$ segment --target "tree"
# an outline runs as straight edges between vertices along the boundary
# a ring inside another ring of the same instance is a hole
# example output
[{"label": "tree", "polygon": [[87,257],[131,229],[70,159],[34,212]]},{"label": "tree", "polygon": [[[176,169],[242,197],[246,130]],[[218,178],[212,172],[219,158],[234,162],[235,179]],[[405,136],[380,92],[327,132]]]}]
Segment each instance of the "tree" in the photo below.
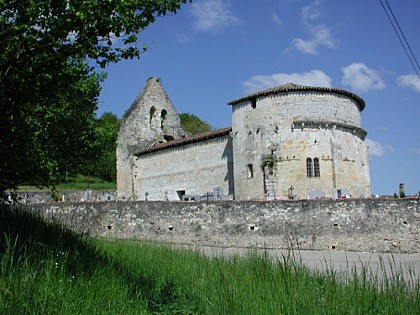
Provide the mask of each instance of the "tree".
[{"label": "tree", "polygon": [[211,125],[206,122],[201,120],[200,118],[193,114],[187,113],[181,113],[180,116],[181,123],[181,127],[186,131],[189,132],[194,135],[195,134],[212,130],[212,129]]},{"label": "tree", "polygon": [[116,144],[119,128],[120,121],[116,115],[110,112],[104,112],[100,118],[95,120],[95,138],[94,149],[96,156],[94,160],[87,164],[87,172],[91,175],[102,179],[109,182],[116,182]]},{"label": "tree", "polygon": [[138,58],[147,47],[137,47],[138,34],[155,21],[157,17],[176,12],[186,0],[37,0],[0,0],[0,175],[0,192],[29,181],[39,185],[48,185],[68,171],[76,171],[83,161],[90,158],[94,128],[94,114],[100,89],[99,82],[104,78],[92,65],[92,60],[102,67],[129,58]]},{"label": "tree", "polygon": [[[56,82],[45,74],[38,75],[39,81],[27,86],[23,89],[24,82],[20,85],[17,77],[13,84],[0,89],[0,99],[7,100],[1,104],[0,119],[0,191],[25,183],[29,183],[37,185],[50,185],[57,181],[64,172],[77,172],[80,167],[90,156],[92,147],[90,143],[93,136],[93,121],[100,89],[100,76],[93,74],[89,74],[84,62],[68,61],[61,66],[61,72],[56,78]],[[41,91],[46,81],[52,92]]]}]

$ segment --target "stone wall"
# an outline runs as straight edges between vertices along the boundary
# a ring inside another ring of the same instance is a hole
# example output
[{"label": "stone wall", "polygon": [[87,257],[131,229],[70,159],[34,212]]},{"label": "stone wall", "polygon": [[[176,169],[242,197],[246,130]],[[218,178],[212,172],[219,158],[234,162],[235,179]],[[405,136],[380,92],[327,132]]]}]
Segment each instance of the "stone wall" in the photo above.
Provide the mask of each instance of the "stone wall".
[{"label": "stone wall", "polygon": [[144,88],[124,115],[121,122],[118,136],[116,153],[117,157],[117,192],[119,199],[133,199],[134,192],[133,173],[132,167],[133,163],[133,153],[140,149],[146,148],[162,141],[180,138],[186,134],[181,128],[180,123],[180,119],[177,112],[165,91],[157,78],[150,78]]},{"label": "stone wall", "polygon": [[[270,198],[275,199],[293,197],[305,199],[314,194],[329,198],[335,198],[338,191],[356,198],[371,196],[368,149],[364,141],[366,133],[362,128],[360,106],[353,97],[336,93],[311,91],[297,91],[272,94],[232,104],[232,122],[235,190],[235,199],[245,200]],[[321,171],[319,176],[307,176],[307,158],[319,161]],[[271,178],[267,176],[267,171],[262,166],[267,158],[272,159],[274,168],[270,171]],[[252,176],[249,175],[249,169],[253,170]]]},{"label": "stone wall", "polygon": [[50,190],[28,191],[21,191],[17,192],[17,202],[24,205],[28,204],[49,203],[54,203],[58,201],[63,202],[71,202],[75,203],[80,202],[87,202],[110,201],[116,201],[116,191],[94,190],[86,189],[88,190],[61,190],[54,192]]},{"label": "stone wall", "polygon": [[418,199],[350,199],[335,201],[308,200],[302,201],[259,202],[124,202],[38,204],[32,208],[47,219],[61,222],[78,231],[101,237],[145,239],[181,244],[238,247],[297,248],[321,250],[330,249],[350,251],[364,251],[406,253],[420,252],[420,212]]},{"label": "stone wall", "polygon": [[220,196],[229,196],[233,199],[233,157],[232,153],[231,136],[224,136],[185,145],[178,147],[170,148],[139,156],[136,161],[134,166],[136,183],[135,186],[135,200],[145,200],[147,194],[148,201],[159,200],[170,200],[172,201],[181,200],[182,195],[193,196],[200,196],[213,191],[217,188]]}]

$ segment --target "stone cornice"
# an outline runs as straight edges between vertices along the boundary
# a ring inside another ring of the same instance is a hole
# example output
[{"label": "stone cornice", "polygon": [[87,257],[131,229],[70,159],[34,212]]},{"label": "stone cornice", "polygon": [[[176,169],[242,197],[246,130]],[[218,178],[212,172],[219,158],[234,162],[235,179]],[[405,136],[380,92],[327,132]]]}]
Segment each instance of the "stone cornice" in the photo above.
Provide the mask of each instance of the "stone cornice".
[{"label": "stone cornice", "polygon": [[309,128],[324,129],[335,129],[342,130],[348,132],[350,132],[358,136],[362,139],[364,140],[367,134],[367,133],[364,129],[350,125],[346,124],[328,121],[309,121],[307,120],[303,121],[298,120],[300,121],[294,121],[292,125],[292,130]]},{"label": "stone cornice", "polygon": [[288,92],[318,92],[340,94],[352,98],[357,104],[360,112],[365,108],[365,103],[363,99],[357,95],[351,92],[345,90],[334,88],[322,87],[318,87],[298,85],[291,83],[286,84],[264,90],[253,93],[247,96],[236,99],[228,103],[228,105],[235,105],[242,102],[255,99],[259,97],[267,96],[277,94]]}]

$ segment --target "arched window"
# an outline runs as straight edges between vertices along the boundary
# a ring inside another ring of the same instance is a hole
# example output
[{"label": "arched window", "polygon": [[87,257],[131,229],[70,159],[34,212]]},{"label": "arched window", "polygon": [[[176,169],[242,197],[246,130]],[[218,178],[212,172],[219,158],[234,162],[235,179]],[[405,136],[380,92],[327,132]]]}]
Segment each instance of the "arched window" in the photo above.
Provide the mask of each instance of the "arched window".
[{"label": "arched window", "polygon": [[311,178],[314,177],[320,178],[320,167],[319,158],[315,158],[312,160],[311,158],[307,158],[306,161],[306,163],[307,177]]},{"label": "arched window", "polygon": [[312,160],[311,158],[307,158],[306,161],[307,177],[313,177],[313,167]]},{"label": "arched window", "polygon": [[314,158],[313,163],[314,161],[314,177],[320,177],[320,167],[319,160],[318,158]]},{"label": "arched window", "polygon": [[150,126],[152,124],[152,120],[155,114],[156,110],[154,106],[153,105],[150,109],[149,114],[149,122]]},{"label": "arched window", "polygon": [[160,117],[161,123],[161,129],[165,128],[164,127],[164,122],[166,118],[167,112],[164,108],[161,112],[161,119]]},{"label": "arched window", "polygon": [[253,173],[253,164],[248,164],[247,167],[247,179],[249,179],[253,178],[254,174]]}]

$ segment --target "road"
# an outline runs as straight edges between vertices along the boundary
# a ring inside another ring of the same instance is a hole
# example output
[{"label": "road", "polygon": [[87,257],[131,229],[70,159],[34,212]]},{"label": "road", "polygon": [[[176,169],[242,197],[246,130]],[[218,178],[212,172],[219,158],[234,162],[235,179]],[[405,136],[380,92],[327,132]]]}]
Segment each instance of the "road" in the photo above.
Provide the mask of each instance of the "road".
[{"label": "road", "polygon": [[255,250],[260,253],[269,255],[273,260],[283,262],[286,257],[294,256],[296,261],[300,261],[311,270],[324,272],[328,272],[332,270],[339,276],[353,275],[355,270],[359,273],[365,270],[368,275],[383,279],[384,275],[387,279],[392,278],[394,279],[398,277],[405,280],[408,284],[416,286],[420,285],[420,254],[400,254],[378,253],[356,252],[332,251],[322,251],[304,250],[291,252],[287,250],[267,249],[226,248],[206,246],[176,246],[200,251],[208,257],[227,256],[244,256]]}]

